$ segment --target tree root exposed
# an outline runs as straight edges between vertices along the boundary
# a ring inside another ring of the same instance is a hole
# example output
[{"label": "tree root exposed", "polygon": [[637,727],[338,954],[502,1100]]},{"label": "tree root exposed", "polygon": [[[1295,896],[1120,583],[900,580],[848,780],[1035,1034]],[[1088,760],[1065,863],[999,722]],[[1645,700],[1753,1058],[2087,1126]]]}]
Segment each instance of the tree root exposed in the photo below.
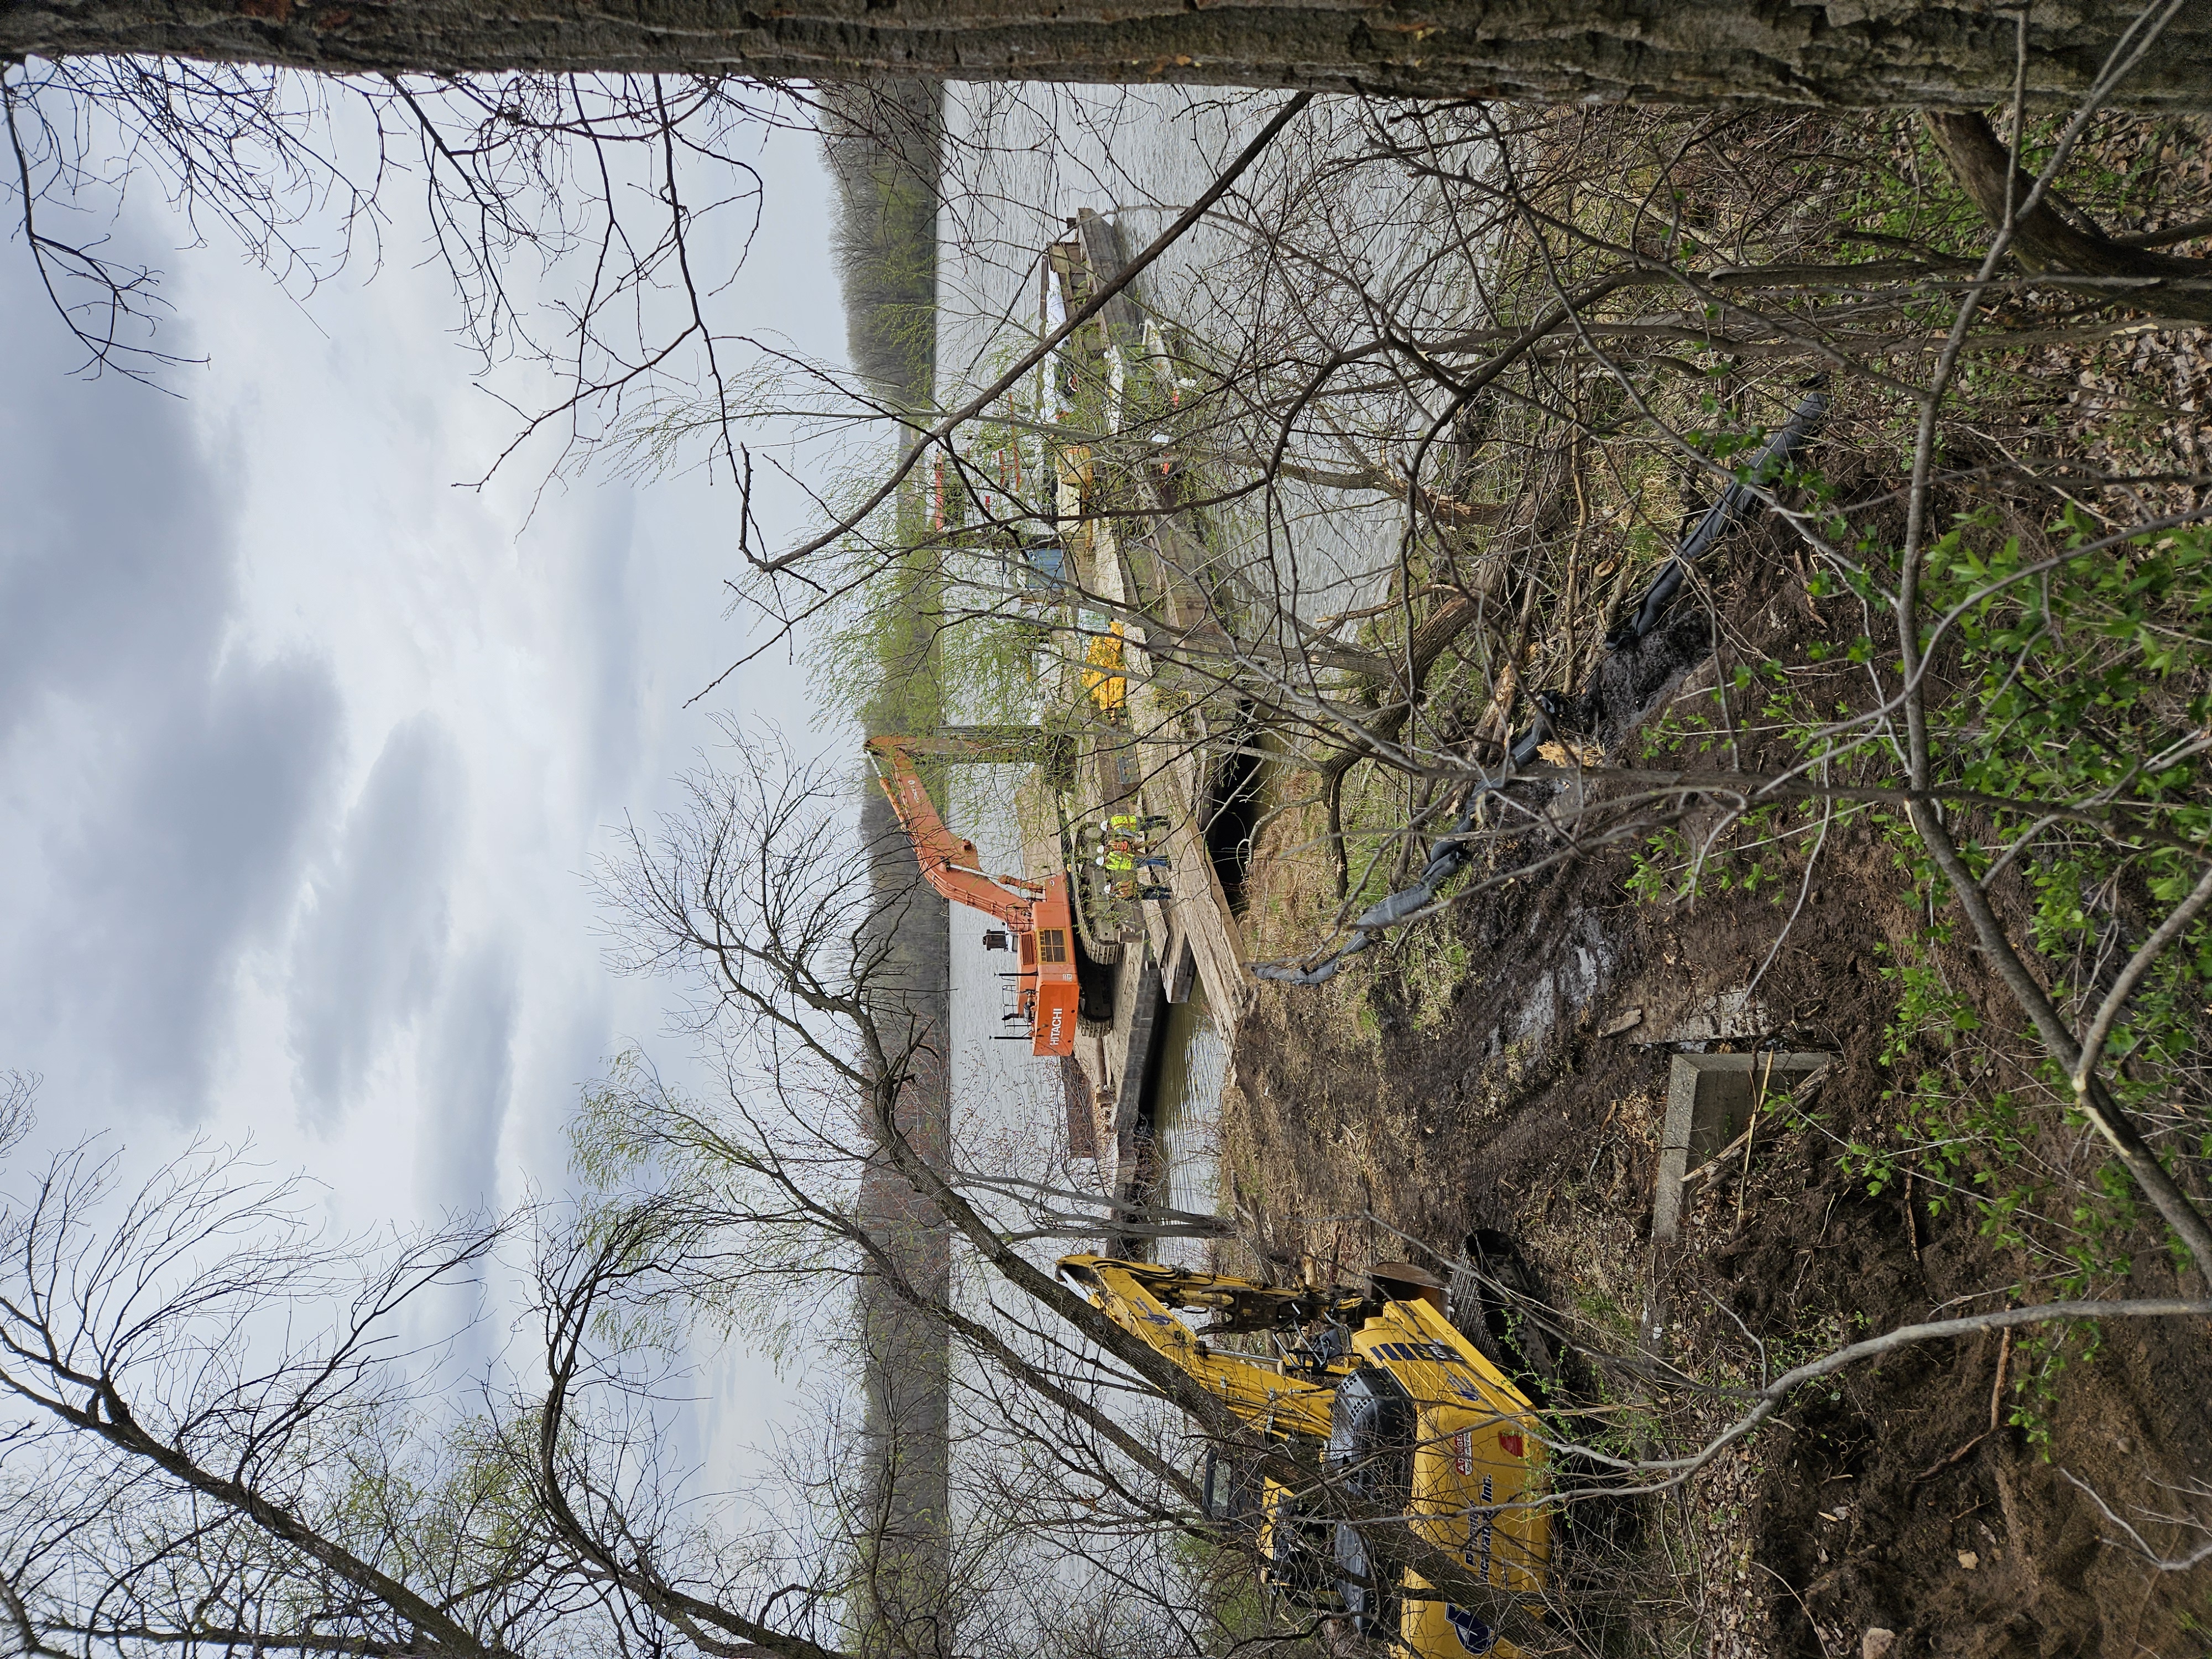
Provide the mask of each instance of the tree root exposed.
[{"label": "tree root exposed", "polygon": [[[1923,117],[1957,179],[1994,226],[2006,222],[2008,191],[2013,213],[2012,249],[2028,270],[2051,275],[2052,287],[2133,306],[2162,316],[2212,323],[2212,261],[2168,255],[2111,238],[2084,219],[2062,214],[2047,191],[2030,211],[2020,212],[2033,185],[1981,113],[1929,112]],[[2069,283],[2068,276],[2107,279],[2100,283]],[[2207,286],[2172,287],[2176,282]]]}]

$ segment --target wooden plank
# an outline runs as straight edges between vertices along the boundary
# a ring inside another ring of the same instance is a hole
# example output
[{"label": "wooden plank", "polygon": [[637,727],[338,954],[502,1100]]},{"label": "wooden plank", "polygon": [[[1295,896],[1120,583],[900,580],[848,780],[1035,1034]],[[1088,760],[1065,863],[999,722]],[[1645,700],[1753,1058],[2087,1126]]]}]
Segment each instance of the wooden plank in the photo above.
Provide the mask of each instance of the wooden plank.
[{"label": "wooden plank", "polygon": [[1194,968],[1217,1023],[1227,1030],[1242,1014],[1252,994],[1246,949],[1196,817],[1203,805],[1198,759],[1186,746],[1146,744],[1147,809],[1170,819],[1168,849],[1173,925],[1187,940],[1194,959]]},{"label": "wooden plank", "polygon": [[[1119,224],[1087,208],[1079,210],[1078,230],[1092,273],[1093,291],[1115,279],[1128,261]],[[1128,287],[1109,298],[1100,314],[1109,340],[1131,356],[1143,349],[1143,311]]]}]

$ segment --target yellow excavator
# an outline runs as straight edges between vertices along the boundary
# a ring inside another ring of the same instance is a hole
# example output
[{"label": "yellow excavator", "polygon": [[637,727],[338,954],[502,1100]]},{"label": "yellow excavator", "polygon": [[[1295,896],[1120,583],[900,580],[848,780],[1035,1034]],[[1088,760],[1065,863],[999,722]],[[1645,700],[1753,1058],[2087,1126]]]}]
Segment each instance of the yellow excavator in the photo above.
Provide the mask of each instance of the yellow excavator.
[{"label": "yellow excavator", "polygon": [[[1482,1581],[1518,1596],[1529,1616],[1539,1619],[1552,1554],[1544,1447],[1530,1400],[1446,1315],[1443,1286],[1410,1263],[1381,1263],[1370,1271],[1370,1290],[1299,1291],[1098,1255],[1062,1257],[1059,1273],[1113,1321],[1172,1360],[1251,1426],[1279,1442],[1316,1453],[1322,1474],[1356,1497],[1403,1510],[1414,1536],[1458,1554]],[[1207,1505],[1221,1517],[1256,1509],[1264,1580],[1295,1602],[1347,1615],[1361,1634],[1394,1643],[1417,1659],[1519,1655],[1477,1612],[1435,1594],[1418,1575],[1394,1568],[1366,1529],[1327,1517],[1318,1504],[1270,1480],[1256,1495],[1221,1492],[1209,1471]],[[1258,1333],[1273,1338],[1273,1359],[1221,1347],[1212,1338]],[[1185,1321],[1184,1311],[1208,1316],[1204,1326]]]}]

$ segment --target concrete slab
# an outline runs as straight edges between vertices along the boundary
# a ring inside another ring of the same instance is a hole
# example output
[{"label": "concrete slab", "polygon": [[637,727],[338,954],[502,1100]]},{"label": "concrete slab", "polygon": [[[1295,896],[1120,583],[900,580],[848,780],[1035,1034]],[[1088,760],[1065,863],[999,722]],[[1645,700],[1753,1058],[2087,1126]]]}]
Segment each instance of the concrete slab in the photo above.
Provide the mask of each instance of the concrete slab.
[{"label": "concrete slab", "polygon": [[1178,933],[1162,958],[1166,965],[1164,969],[1164,983],[1167,1001],[1173,1006],[1187,1003],[1196,976],[1196,959],[1188,939]]},{"label": "concrete slab", "polygon": [[1680,1235],[1685,1181],[1689,1173],[1734,1143],[1750,1124],[1755,1107],[1775,1097],[1795,1092],[1831,1062],[1832,1056],[1822,1053],[1678,1054],[1673,1057],[1653,1212],[1652,1237],[1655,1246],[1674,1242]]},{"label": "concrete slab", "polygon": [[1776,1034],[1779,1025],[1771,1012],[1747,990],[1741,988],[1720,992],[1668,1027],[1646,1026],[1631,1040],[1638,1046],[1656,1046],[1716,1041],[1753,1041]]}]

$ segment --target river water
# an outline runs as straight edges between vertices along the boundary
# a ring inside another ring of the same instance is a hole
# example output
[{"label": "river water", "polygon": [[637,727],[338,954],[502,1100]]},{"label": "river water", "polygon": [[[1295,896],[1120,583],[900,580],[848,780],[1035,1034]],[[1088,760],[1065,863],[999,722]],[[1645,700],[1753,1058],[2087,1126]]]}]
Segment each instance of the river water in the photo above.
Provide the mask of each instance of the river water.
[{"label": "river water", "polygon": [[[951,407],[996,378],[1058,311],[1043,280],[1042,254],[1085,208],[1118,219],[1129,251],[1141,250],[1200,194],[1280,106],[1281,94],[1198,94],[1173,88],[956,85],[947,89],[945,200],[939,220],[938,370],[939,406]],[[1255,512],[1222,525],[1231,560],[1304,618],[1371,603],[1396,571],[1403,510],[1387,496],[1357,497],[1290,484],[1269,516]],[[1203,222],[1144,273],[1147,305],[1203,341],[1237,341],[1260,313],[1250,288],[1257,216],[1291,187],[1292,173],[1358,142],[1356,104],[1319,100],[1224,204],[1231,223]],[[1059,1172],[1080,1178],[1065,1156],[1066,1127],[1055,1070],[1002,1037],[998,959],[981,951],[981,921],[955,914],[952,962],[955,1115],[992,1162],[1036,1165],[1043,1149],[1060,1148]],[[1228,1046],[1197,993],[1170,1013],[1154,1114],[1173,1205],[1209,1213],[1219,1206],[1218,1116]],[[1351,241],[1370,281],[1394,283],[1431,241],[1424,185],[1370,168],[1341,180],[1325,210],[1352,225]],[[1012,774],[1005,769],[964,769],[957,803],[968,832],[1006,869],[1019,868],[1012,806]],[[1196,1266],[1198,1246],[1169,1244],[1167,1255]]]},{"label": "river water", "polygon": [[[1201,988],[1194,984],[1189,1001],[1170,1008],[1153,1108],[1156,1144],[1164,1160],[1166,1177],[1161,1200],[1169,1207],[1206,1215],[1218,1212],[1226,1201],[1220,1176],[1220,1108],[1229,1057],[1227,1037],[1213,1022]],[[1171,1265],[1202,1269],[1207,1265],[1203,1241],[1161,1240],[1155,1253],[1158,1261]]]},{"label": "river water", "polygon": [[[1000,373],[1008,358],[1034,340],[1046,302],[1041,281],[1041,254],[1082,208],[1119,216],[1130,247],[1142,247],[1216,176],[1217,169],[1279,105],[1276,96],[1199,100],[1170,88],[1068,88],[953,85],[947,95],[945,203],[939,222],[938,359],[940,406],[954,404]],[[976,1155],[1002,1168],[1048,1164],[1058,1177],[1083,1183],[1087,1171],[1067,1158],[1066,1115],[1056,1071],[1019,1044],[1000,1042],[999,967],[955,912],[952,963],[955,1115]],[[1194,988],[1191,1000],[1169,1010],[1153,1106],[1155,1135],[1166,1163],[1167,1202],[1209,1214],[1218,1208],[1218,1116],[1228,1048]],[[977,815],[970,833],[1000,869],[1019,867],[1009,769],[989,769],[1006,776],[963,776],[963,808]],[[1204,226],[1153,267],[1152,295],[1169,313],[1225,251],[1223,234]],[[1170,1240],[1161,1257],[1199,1266],[1202,1246]],[[1072,1240],[1060,1248],[1096,1248]]]},{"label": "river water", "polygon": [[[938,384],[945,407],[994,380],[1059,310],[1046,293],[1042,254],[1085,209],[1118,221],[1128,252],[1138,253],[1205,191],[1282,105],[1284,94],[1258,93],[1201,96],[1178,88],[957,85],[947,89],[945,200],[939,220]],[[1252,221],[1299,196],[1292,178],[1364,142],[1358,105],[1322,99],[1240,180],[1237,190],[1139,276],[1142,293],[1154,313],[1185,329],[1201,349],[1228,355],[1251,349],[1266,289],[1269,329],[1297,307],[1280,293],[1295,271],[1255,263],[1266,227]],[[1232,545],[1302,617],[1356,607],[1396,565],[1403,511],[1387,497],[1355,498],[1290,483],[1277,489],[1271,516],[1253,509],[1223,523]],[[1326,217],[1357,244],[1364,273],[1407,304],[1433,313],[1434,299],[1414,294],[1405,276],[1431,242],[1430,185],[1376,167],[1334,179]]]}]

